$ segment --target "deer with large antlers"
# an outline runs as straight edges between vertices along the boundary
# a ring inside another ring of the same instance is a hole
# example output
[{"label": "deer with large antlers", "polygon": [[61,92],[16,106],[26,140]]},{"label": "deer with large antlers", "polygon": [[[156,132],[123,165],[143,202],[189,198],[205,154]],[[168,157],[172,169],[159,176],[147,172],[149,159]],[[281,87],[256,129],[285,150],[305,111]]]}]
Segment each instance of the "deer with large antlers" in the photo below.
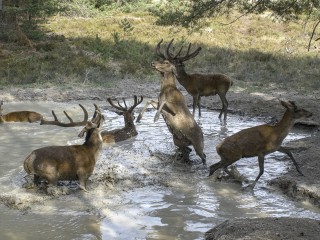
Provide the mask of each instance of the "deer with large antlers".
[{"label": "deer with large antlers", "polygon": [[188,146],[192,145],[204,164],[206,164],[206,156],[203,151],[204,145],[203,132],[194,119],[187,106],[184,97],[181,92],[177,89],[175,81],[176,81],[176,70],[175,66],[166,60],[162,62],[152,62],[152,67],[161,73],[161,90],[158,99],[157,111],[155,116],[154,121],[158,120],[161,113],[167,125],[169,130],[172,134],[174,143],[178,148],[184,152],[190,153]]},{"label": "deer with large antlers", "polygon": [[41,121],[43,117],[41,114],[33,111],[20,111],[10,112],[6,114],[3,114],[3,100],[1,100],[0,105],[0,123],[9,122],[27,122],[31,123]]},{"label": "deer with large antlers", "polygon": [[175,65],[177,73],[177,79],[179,82],[193,98],[193,117],[195,114],[196,105],[198,107],[199,115],[201,117],[201,105],[200,101],[202,96],[212,96],[217,94],[220,98],[222,103],[222,108],[220,112],[219,117],[221,119],[223,113],[225,121],[227,116],[228,102],[226,96],[229,89],[233,84],[233,81],[227,76],[223,74],[201,74],[197,73],[193,74],[189,74],[185,71],[185,67],[184,62],[191,59],[195,57],[200,53],[201,47],[199,47],[190,54],[191,44],[190,42],[187,52],[184,56],[180,56],[183,46],[180,49],[176,54],[170,51],[171,46],[174,40],[173,38],[169,43],[164,53],[161,52],[160,47],[163,39],[156,45],[156,55],[161,58],[169,61]]},{"label": "deer with large antlers", "polygon": [[48,185],[57,185],[59,180],[79,180],[80,188],[87,191],[87,187],[86,186],[88,178],[92,175],[102,144],[102,140],[99,128],[103,120],[100,110],[96,110],[91,121],[87,121],[84,127],[81,131],[78,136],[82,138],[86,133],[85,142],[81,145],[59,146],[50,146],[37,149],[31,152],[24,161],[24,168],[27,173],[34,175],[34,184],[38,185],[42,180],[46,180]]},{"label": "deer with large antlers", "polygon": [[[62,127],[68,127],[83,126],[87,124],[88,120],[88,113],[86,109],[85,109],[83,105],[79,104],[79,105],[83,111],[84,115],[84,119],[82,121],[74,122],[72,118],[70,117],[66,111],[63,111],[63,112],[68,119],[69,121],[69,123],[65,123],[60,121],[57,117],[54,111],[55,110],[52,110],[52,114],[54,118],[54,120],[49,120],[41,119],[40,125],[54,125]],[[95,104],[94,103],[95,109],[95,111],[100,111],[97,105]],[[103,119],[103,116],[102,117]]]},{"label": "deer with large antlers", "polygon": [[123,104],[122,106],[118,100],[118,105],[114,104],[114,102],[109,97],[107,100],[113,108],[120,111],[119,115],[123,115],[124,119],[125,126],[122,128],[109,131],[101,131],[101,135],[104,143],[113,143],[126,140],[137,135],[138,134],[135,127],[134,120],[134,115],[133,111],[137,105],[138,106],[143,100],[143,99],[142,95],[139,100],[136,95],[135,97],[134,95],[134,102],[132,106],[128,108],[127,104],[126,103],[124,98],[123,100]]},{"label": "deer with large antlers", "polygon": [[220,155],[221,161],[210,166],[210,171],[209,176],[211,175],[219,169],[225,169],[230,165],[242,158],[245,158],[257,156],[259,164],[259,173],[251,187],[252,189],[264,172],[264,160],[265,156],[276,151],[284,153],[288,155],[294,164],[298,172],[303,175],[297,163],[289,149],[281,146],[283,141],[297,120],[311,117],[312,113],[296,106],[294,102],[290,101],[289,102],[281,101],[282,106],[283,106],[287,109],[280,122],[273,126],[266,124],[242,130],[235,134],[224,139],[216,148],[218,154]]}]

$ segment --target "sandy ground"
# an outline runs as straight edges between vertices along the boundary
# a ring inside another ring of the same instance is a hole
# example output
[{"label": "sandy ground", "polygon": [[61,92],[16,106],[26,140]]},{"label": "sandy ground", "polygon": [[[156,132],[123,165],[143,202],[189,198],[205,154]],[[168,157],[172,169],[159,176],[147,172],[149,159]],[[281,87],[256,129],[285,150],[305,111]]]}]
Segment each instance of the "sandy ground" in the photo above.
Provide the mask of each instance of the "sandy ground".
[{"label": "sandy ground", "polygon": [[[229,111],[236,114],[253,117],[259,117],[275,121],[281,119],[284,109],[279,103],[278,99],[289,100],[295,101],[297,105],[306,109],[313,113],[313,117],[309,120],[296,125],[295,127],[304,128],[309,131],[312,131],[312,137],[305,139],[293,141],[289,145],[305,177],[300,176],[293,167],[288,173],[276,179],[270,180],[270,189],[276,191],[280,191],[298,201],[308,201],[318,207],[320,206],[320,180],[319,176],[320,160],[319,162],[320,150],[319,146],[320,138],[320,131],[319,127],[320,111],[319,104],[320,96],[309,94],[302,94],[298,92],[284,92],[274,89],[268,93],[254,92],[249,94],[234,86],[230,91],[227,96],[229,103]],[[320,233],[320,221],[308,219],[288,218],[262,218],[260,219],[238,219],[225,222],[207,232],[206,237],[208,239],[226,240],[241,239],[319,239]],[[149,98],[156,98],[158,93],[159,87],[156,83],[141,83],[128,80],[121,80],[121,84],[113,88],[89,88],[84,86],[63,88],[52,87],[44,89],[38,88],[10,88],[0,89],[0,95],[2,100],[9,101],[38,101],[42,100],[65,102],[73,100],[81,100],[85,99],[98,100],[104,100],[108,97],[130,97],[134,95],[142,95]],[[218,96],[202,98],[202,106],[212,109],[220,109],[221,103]],[[188,103],[191,104],[191,97],[182,89]]]}]

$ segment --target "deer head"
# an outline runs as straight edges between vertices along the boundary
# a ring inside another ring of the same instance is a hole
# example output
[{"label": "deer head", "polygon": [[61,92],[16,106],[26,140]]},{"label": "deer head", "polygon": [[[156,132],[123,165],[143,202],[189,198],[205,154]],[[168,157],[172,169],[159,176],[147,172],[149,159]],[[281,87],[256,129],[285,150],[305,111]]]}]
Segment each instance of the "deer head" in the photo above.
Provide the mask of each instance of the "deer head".
[{"label": "deer head", "polygon": [[126,126],[130,124],[133,124],[134,118],[133,109],[137,106],[143,101],[143,97],[141,96],[139,100],[135,94],[134,97],[134,102],[133,104],[129,109],[124,98],[122,99],[123,103],[123,105],[122,106],[118,100],[117,103],[119,105],[115,105],[111,98],[107,98],[107,100],[112,107],[120,111],[121,112],[116,112],[117,114],[122,115],[124,116],[125,124]]}]

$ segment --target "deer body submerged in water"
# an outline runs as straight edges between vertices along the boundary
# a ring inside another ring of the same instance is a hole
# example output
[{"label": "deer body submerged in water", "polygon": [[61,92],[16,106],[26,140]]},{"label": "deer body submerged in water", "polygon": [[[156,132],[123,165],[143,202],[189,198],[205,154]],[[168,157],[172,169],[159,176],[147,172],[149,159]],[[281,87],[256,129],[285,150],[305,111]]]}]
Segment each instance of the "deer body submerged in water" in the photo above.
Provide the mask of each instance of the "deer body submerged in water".
[{"label": "deer body submerged in water", "polygon": [[9,122],[27,122],[31,123],[41,121],[43,118],[43,116],[39,113],[32,111],[20,111],[10,112],[6,114],[4,114],[2,113],[3,109],[3,101],[1,101],[0,104],[0,123]]},{"label": "deer body submerged in water", "polygon": [[217,145],[216,150],[222,160],[210,166],[210,171],[209,176],[211,175],[219,169],[225,169],[230,165],[242,158],[258,156],[259,167],[260,171],[254,182],[251,186],[253,188],[264,172],[264,160],[265,156],[276,151],[284,153],[288,155],[294,164],[298,172],[303,175],[290,150],[282,146],[281,145],[283,141],[297,120],[310,117],[313,115],[306,110],[297,107],[294,102],[290,101],[289,102],[281,101],[281,104],[287,109],[280,122],[273,126],[266,124],[242,130],[224,139],[221,143]]},{"label": "deer body submerged in water", "polygon": [[37,186],[43,178],[50,185],[57,185],[59,180],[79,180],[80,188],[87,191],[86,184],[88,179],[91,175],[94,169],[102,144],[102,140],[99,128],[103,118],[100,112],[95,112],[92,121],[88,121],[78,136],[83,137],[86,133],[85,142],[81,145],[59,146],[50,146],[37,149],[31,152],[24,161],[24,168],[27,173],[34,175],[34,182]]}]

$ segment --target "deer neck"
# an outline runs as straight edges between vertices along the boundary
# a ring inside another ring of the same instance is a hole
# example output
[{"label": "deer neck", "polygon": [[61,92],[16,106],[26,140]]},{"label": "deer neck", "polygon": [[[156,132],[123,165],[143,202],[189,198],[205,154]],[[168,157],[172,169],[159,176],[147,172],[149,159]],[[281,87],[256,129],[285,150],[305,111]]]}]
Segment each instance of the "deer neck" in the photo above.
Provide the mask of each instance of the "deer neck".
[{"label": "deer neck", "polygon": [[[134,123],[132,119],[132,116],[127,116],[124,115],[125,128],[128,129],[135,129],[135,127]],[[129,114],[131,115],[131,113]]]},{"label": "deer neck", "polygon": [[175,86],[175,79],[176,79],[175,75],[171,72],[169,73],[163,73],[163,76],[161,80],[161,89],[171,86]]},{"label": "deer neck", "polygon": [[99,129],[95,128],[88,130],[85,141],[83,145],[93,148],[93,151],[97,151],[101,148],[103,141],[101,136],[100,133]]},{"label": "deer neck", "polygon": [[182,84],[188,81],[185,80],[189,77],[189,76],[185,70],[184,66],[182,65],[178,65],[176,66],[177,76],[177,80]]},{"label": "deer neck", "polygon": [[283,116],[280,122],[274,126],[274,127],[276,131],[279,135],[279,138],[283,140],[288,134],[290,130],[293,126],[295,122],[294,118],[293,117],[293,113],[289,110],[287,110]]}]

